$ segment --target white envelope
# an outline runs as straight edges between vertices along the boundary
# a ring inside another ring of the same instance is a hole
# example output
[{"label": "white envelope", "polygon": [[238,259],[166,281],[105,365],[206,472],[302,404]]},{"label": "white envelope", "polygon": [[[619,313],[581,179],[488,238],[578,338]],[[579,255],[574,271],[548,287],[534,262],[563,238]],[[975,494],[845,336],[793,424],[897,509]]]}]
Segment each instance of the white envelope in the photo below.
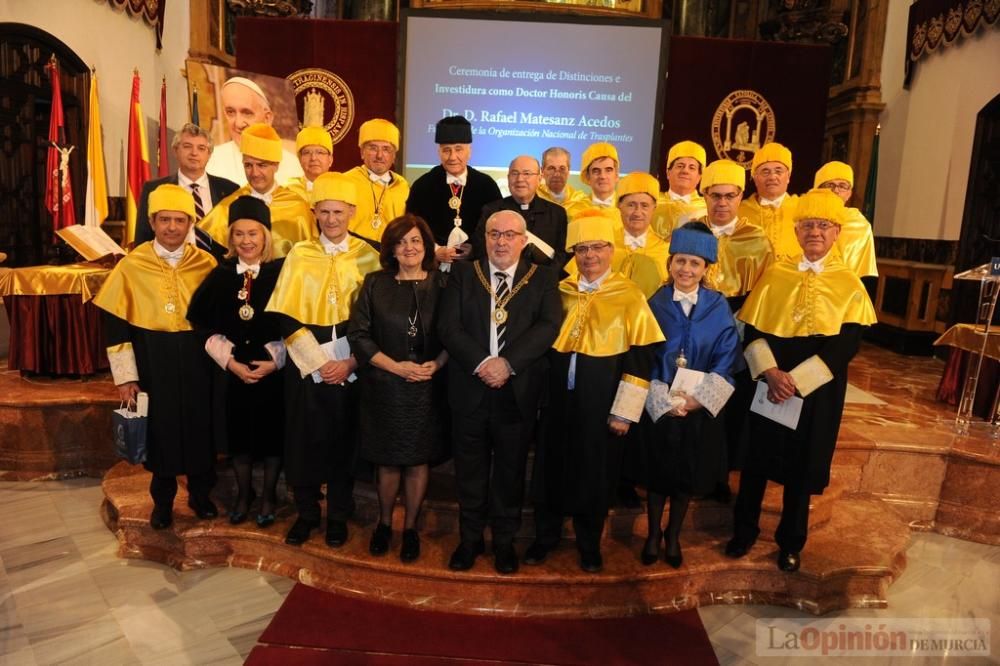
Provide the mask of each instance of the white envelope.
[{"label": "white envelope", "polygon": [[[348,339],[344,336],[323,344],[320,347],[330,360],[345,360],[349,358],[351,354],[350,347]],[[322,378],[319,371],[316,371],[311,374],[314,383],[322,383]],[[356,373],[351,373],[347,381],[351,383],[357,380]]]},{"label": "white envelope", "polygon": [[773,403],[767,398],[768,388],[766,381],[760,380],[756,382],[756,391],[751,406],[750,411],[782,425],[792,430],[797,428],[803,403],[803,399],[797,396],[793,396],[779,404]]}]

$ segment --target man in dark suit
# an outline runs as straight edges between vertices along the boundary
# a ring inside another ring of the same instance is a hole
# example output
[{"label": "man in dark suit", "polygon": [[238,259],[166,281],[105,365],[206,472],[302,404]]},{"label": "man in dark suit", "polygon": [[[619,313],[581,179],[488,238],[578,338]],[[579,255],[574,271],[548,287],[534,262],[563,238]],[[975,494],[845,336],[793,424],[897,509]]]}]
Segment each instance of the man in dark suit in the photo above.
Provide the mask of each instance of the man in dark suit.
[{"label": "man in dark suit", "polygon": [[485,221],[494,213],[500,210],[511,210],[519,212],[527,222],[527,242],[526,257],[534,263],[554,266],[557,270],[562,269],[568,259],[565,247],[567,216],[565,209],[561,206],[542,199],[537,193],[540,180],[540,165],[534,157],[522,155],[517,157],[510,163],[507,177],[510,196],[486,205],[483,209],[479,224],[472,235],[473,258],[484,257],[485,245]]},{"label": "man in dark suit", "polygon": [[[172,149],[180,167],[177,172],[163,178],[147,181],[143,186],[139,201],[134,243],[136,245],[153,239],[153,231],[148,219],[148,195],[161,184],[173,184],[182,186],[192,194],[195,200],[196,222],[209,212],[213,206],[238,188],[237,184],[227,179],[206,174],[206,166],[213,150],[211,139],[207,131],[195,124],[187,123],[173,138]],[[204,249],[209,250],[208,242],[198,245]]]},{"label": "man in dark suit", "polygon": [[469,258],[470,245],[466,242],[474,230],[485,205],[502,198],[500,190],[490,176],[468,166],[472,148],[472,129],[468,120],[461,116],[450,116],[439,121],[436,126],[435,141],[438,145],[440,164],[418,178],[411,186],[406,206],[406,211],[422,217],[430,227],[437,245],[436,258],[445,266],[454,261]]},{"label": "man in dark suit", "polygon": [[486,220],[486,257],[476,261],[456,264],[442,296],[438,333],[450,356],[448,381],[456,477],[460,510],[460,544],[450,558],[449,567],[455,571],[469,570],[485,549],[483,535],[485,524],[490,523],[496,571],[506,574],[516,572],[519,561],[512,542],[520,526],[527,452],[533,435],[546,369],[546,353],[559,331],[562,316],[555,269],[531,263],[522,253],[527,243],[525,220],[518,212],[502,210]]}]

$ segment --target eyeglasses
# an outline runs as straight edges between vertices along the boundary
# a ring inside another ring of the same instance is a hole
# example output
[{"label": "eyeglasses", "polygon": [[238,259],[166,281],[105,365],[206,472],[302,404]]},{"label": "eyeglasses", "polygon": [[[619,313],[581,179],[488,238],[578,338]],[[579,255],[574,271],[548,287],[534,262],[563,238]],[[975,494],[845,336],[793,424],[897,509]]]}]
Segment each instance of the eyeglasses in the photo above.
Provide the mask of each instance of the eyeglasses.
[{"label": "eyeglasses", "polygon": [[736,200],[740,195],[740,193],[728,193],[724,194],[718,193],[709,193],[705,196],[714,202],[718,202],[722,201],[731,202]]},{"label": "eyeglasses", "polygon": [[310,148],[304,148],[299,152],[300,156],[308,158],[315,157],[329,156],[331,153],[325,149],[321,148],[312,149]]},{"label": "eyeglasses", "polygon": [[538,171],[515,171],[509,171],[508,175],[510,178],[515,180],[522,177],[528,178],[540,175]]},{"label": "eyeglasses", "polygon": [[514,240],[519,236],[523,235],[523,232],[519,232],[514,230],[507,230],[502,232],[500,231],[493,230],[486,232],[486,236],[492,241],[497,242],[502,238],[507,241],[510,242]]},{"label": "eyeglasses", "polygon": [[584,256],[592,252],[597,253],[607,248],[611,247],[611,243],[604,243],[582,244],[578,244],[574,246],[573,250],[576,255]]},{"label": "eyeglasses", "polygon": [[851,184],[845,181],[843,182],[829,181],[820,185],[820,187],[828,189],[832,191],[839,191],[848,192],[853,189]]},{"label": "eyeglasses", "polygon": [[814,220],[807,220],[805,221],[801,221],[797,223],[798,228],[808,232],[818,229],[822,232],[825,232],[834,227],[839,227],[840,225],[829,221],[823,220],[818,221]]}]

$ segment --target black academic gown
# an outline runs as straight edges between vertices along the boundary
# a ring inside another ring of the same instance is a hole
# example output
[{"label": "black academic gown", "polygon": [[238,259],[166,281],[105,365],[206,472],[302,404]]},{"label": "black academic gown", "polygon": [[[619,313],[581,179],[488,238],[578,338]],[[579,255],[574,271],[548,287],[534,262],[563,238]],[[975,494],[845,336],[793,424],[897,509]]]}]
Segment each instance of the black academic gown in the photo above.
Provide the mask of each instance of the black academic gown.
[{"label": "black academic gown", "polygon": [[533,263],[554,267],[560,271],[570,258],[565,249],[568,220],[564,207],[536,196],[530,202],[527,209],[522,209],[521,204],[509,196],[484,206],[479,222],[470,238],[473,248],[473,258],[481,258],[485,256],[485,221],[493,214],[502,210],[509,210],[517,212],[525,218],[527,230],[549,245],[555,251],[552,259],[530,242],[525,249],[525,254]]},{"label": "black academic gown", "polygon": [[[427,222],[438,245],[447,245],[448,236],[454,227],[455,211],[448,207],[448,200],[453,196],[451,188],[446,181],[447,174],[440,164],[418,178],[411,186],[409,197],[406,204],[406,211],[419,216]],[[469,166],[467,180],[461,198],[460,216],[462,220],[462,227],[471,238],[485,205],[503,197],[493,178]]]},{"label": "black academic gown", "polygon": [[549,350],[550,370],[549,402],[545,416],[545,444],[536,451],[535,474],[535,496],[542,501],[548,511],[563,515],[588,515],[598,522],[603,520],[614,501],[620,477],[626,438],[614,435],[609,431],[608,420],[621,377],[625,373],[648,381],[656,345],[632,346],[625,353],[604,357],[577,354],[574,391],[567,390],[567,379],[572,354]]},{"label": "black academic gown", "polygon": [[211,386],[211,361],[204,351],[205,335],[192,331],[167,332],[150,330],[131,325],[123,319],[104,311],[103,316],[106,342],[109,347],[130,342],[136,361],[140,389],[149,395],[146,469],[160,477],[203,475],[212,473],[215,458],[211,426],[213,410]]},{"label": "black academic gown", "polygon": [[[263,263],[259,274],[253,281],[248,298],[255,315],[247,322],[237,314],[243,302],[236,297],[244,283],[244,276],[236,274],[236,260],[229,260],[212,271],[192,297],[188,310],[188,319],[207,336],[221,334],[235,344],[232,353],[235,360],[241,363],[272,359],[264,347],[267,343],[281,340],[279,329],[279,315],[265,311],[283,262],[279,260]],[[281,372],[276,371],[255,384],[246,384],[232,373],[224,371],[224,389],[217,395],[224,398],[228,454],[251,454],[257,457],[282,455],[284,434],[284,408]]]},{"label": "black academic gown", "polygon": [[750,442],[744,466],[745,472],[761,476],[808,494],[822,494],[830,479],[830,468],[836,444],[845,401],[849,363],[859,349],[863,328],[860,324],[843,324],[838,335],[783,338],[763,333],[748,325],[745,331],[746,345],[761,337],[767,341],[780,369],[788,371],[813,355],[818,355],[832,372],[834,378],[811,393],[804,400],[797,429],[793,431],[754,413],[750,413]]}]

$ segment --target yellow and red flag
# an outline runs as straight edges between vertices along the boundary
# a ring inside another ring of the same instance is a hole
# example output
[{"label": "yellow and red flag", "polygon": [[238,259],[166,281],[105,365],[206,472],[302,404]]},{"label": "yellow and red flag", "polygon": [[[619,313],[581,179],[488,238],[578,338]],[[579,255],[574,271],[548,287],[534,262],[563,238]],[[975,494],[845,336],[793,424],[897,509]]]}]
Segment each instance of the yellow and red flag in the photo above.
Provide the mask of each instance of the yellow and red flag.
[{"label": "yellow and red flag", "polygon": [[53,228],[56,230],[76,223],[75,212],[69,164],[69,157],[74,147],[66,145],[66,134],[62,100],[59,67],[53,55],[46,67],[50,77],[52,88],[52,100],[48,141],[49,145],[47,153],[45,203],[47,208],[53,217]]},{"label": "yellow and red flag", "polygon": [[100,227],[108,216],[107,182],[103,146],[102,128],[100,114],[97,75],[93,71],[90,87],[88,140],[87,145],[87,158],[88,174],[86,194],[85,217],[85,225]]},{"label": "yellow and red flag", "polygon": [[167,132],[166,86],[165,79],[163,76],[161,91],[158,142],[158,177],[164,177],[169,175],[169,168]]},{"label": "yellow and red flag", "polygon": [[143,185],[151,176],[145,121],[140,102],[140,79],[138,70],[134,70],[129,114],[128,131],[126,181],[126,224],[125,239],[126,245],[133,242],[137,221],[138,203]]}]

